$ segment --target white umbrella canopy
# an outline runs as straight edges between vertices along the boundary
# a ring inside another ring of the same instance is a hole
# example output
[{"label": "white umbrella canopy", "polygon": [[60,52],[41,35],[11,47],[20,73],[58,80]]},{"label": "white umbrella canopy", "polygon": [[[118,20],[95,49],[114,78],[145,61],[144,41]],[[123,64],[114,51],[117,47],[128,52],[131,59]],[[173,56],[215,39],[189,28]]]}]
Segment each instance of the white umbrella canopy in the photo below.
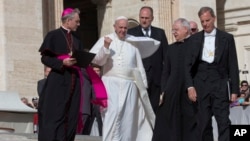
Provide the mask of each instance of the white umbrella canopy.
[{"label": "white umbrella canopy", "polygon": [[143,59],[148,57],[155,53],[157,50],[160,44],[160,41],[158,41],[154,39],[147,37],[137,37],[130,35],[128,35],[126,39],[126,41],[131,43],[132,44],[136,47],[137,47],[140,52],[141,56]]}]

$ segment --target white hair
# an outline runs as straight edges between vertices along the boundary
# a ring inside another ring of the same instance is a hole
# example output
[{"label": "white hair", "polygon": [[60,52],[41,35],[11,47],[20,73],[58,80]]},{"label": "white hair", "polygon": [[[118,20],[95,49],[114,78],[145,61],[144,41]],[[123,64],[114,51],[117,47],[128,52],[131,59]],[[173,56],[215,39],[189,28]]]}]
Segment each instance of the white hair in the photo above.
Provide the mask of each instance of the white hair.
[{"label": "white hair", "polygon": [[128,20],[128,18],[124,16],[120,16],[115,19],[115,23],[120,20]]}]

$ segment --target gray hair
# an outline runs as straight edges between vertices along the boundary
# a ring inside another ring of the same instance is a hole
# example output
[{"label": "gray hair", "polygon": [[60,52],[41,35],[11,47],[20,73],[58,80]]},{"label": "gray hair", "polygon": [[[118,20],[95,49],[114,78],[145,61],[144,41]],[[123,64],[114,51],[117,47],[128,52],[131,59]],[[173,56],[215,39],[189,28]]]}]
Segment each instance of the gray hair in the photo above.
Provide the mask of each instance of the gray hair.
[{"label": "gray hair", "polygon": [[75,10],[74,8],[72,12],[61,17],[62,24],[63,23],[65,23],[67,19],[73,19],[75,15],[76,14],[80,14],[80,10],[77,8],[75,8]]},{"label": "gray hair", "polygon": [[187,28],[190,33],[191,31],[190,25],[189,21],[184,18],[179,18],[173,22],[176,23],[178,22],[181,23],[182,26]]}]

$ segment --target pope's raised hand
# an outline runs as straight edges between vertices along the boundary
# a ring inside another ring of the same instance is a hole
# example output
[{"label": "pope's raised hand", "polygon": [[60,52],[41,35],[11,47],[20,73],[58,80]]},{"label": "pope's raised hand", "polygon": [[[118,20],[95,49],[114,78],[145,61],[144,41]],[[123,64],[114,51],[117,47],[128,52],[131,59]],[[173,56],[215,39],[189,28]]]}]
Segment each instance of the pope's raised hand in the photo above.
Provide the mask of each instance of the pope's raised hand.
[{"label": "pope's raised hand", "polygon": [[108,37],[104,37],[104,47],[108,49],[112,41],[112,39]]}]

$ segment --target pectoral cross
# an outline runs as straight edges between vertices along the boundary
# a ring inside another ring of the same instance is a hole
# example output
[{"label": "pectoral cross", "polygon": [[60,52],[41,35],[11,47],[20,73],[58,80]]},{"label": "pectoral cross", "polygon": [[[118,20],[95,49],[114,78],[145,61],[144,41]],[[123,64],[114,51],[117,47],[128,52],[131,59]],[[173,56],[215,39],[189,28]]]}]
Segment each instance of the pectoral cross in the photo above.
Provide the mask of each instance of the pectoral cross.
[{"label": "pectoral cross", "polygon": [[213,57],[214,55],[214,51],[209,51],[208,54],[209,57]]}]

